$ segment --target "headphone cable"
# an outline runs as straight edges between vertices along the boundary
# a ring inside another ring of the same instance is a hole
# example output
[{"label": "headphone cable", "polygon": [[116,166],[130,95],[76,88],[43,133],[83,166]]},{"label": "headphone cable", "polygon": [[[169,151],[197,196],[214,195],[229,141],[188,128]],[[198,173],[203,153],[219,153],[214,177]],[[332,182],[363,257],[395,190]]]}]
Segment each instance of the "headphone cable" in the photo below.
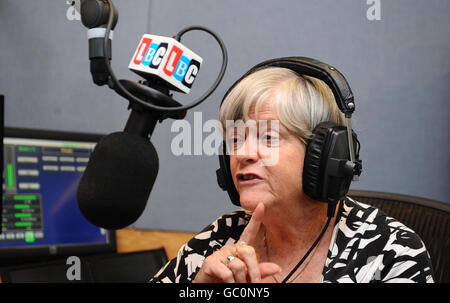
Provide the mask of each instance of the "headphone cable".
[{"label": "headphone cable", "polygon": [[332,218],[333,218],[336,207],[336,203],[328,203],[328,208],[327,213],[328,219],[319,235],[313,244],[299,262],[291,271],[281,283],[287,283],[288,280],[297,270],[304,262],[311,253],[313,250],[317,245],[325,233],[329,225]]}]

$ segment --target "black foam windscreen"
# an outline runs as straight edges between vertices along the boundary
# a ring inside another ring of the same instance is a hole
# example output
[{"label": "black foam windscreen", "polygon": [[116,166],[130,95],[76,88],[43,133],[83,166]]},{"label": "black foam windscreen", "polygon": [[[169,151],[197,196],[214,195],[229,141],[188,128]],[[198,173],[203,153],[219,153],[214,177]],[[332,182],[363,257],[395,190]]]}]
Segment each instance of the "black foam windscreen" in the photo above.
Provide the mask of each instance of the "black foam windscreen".
[{"label": "black foam windscreen", "polygon": [[96,146],[90,157],[88,164],[79,184],[77,195],[77,201],[82,214],[94,225],[108,229],[118,229],[128,226],[137,220],[144,210],[159,169],[159,160],[156,150],[150,141],[140,136],[124,132],[116,132],[104,137]]}]

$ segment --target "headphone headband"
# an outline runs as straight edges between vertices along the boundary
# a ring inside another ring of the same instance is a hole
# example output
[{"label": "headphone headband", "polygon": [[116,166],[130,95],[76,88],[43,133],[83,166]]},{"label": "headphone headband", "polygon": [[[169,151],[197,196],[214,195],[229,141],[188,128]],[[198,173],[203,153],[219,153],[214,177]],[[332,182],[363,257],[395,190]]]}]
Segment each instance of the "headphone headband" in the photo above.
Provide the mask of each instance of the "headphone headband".
[{"label": "headphone headband", "polygon": [[253,73],[259,70],[270,67],[278,67],[287,68],[295,72],[300,75],[303,74],[319,79],[326,83],[330,88],[333,93],[337,104],[342,113],[344,113],[346,117],[350,117],[355,109],[354,97],[350,87],[345,78],[338,70],[331,66],[315,59],[304,57],[285,57],[268,60],[260,63],[252,68],[230,87],[225,96],[222,102],[233,88],[244,78]]}]

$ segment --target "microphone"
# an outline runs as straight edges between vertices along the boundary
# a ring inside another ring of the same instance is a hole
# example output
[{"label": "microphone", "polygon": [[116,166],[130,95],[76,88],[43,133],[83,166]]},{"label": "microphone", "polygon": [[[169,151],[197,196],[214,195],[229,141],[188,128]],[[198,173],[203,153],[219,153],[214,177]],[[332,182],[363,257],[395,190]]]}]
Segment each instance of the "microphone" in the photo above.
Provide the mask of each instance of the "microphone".
[{"label": "microphone", "polygon": [[144,210],[151,191],[157,176],[159,167],[159,161],[156,149],[150,141],[138,135],[127,132],[116,132],[103,137],[93,151],[79,185],[77,195],[78,205],[84,217],[94,225],[108,229],[118,229],[128,226],[137,220]]},{"label": "microphone", "polygon": [[[105,84],[129,101],[130,116],[123,131],[110,134],[100,140],[91,155],[78,187],[77,202],[82,215],[94,225],[108,229],[118,229],[128,226],[137,220],[144,210],[159,170],[159,161],[157,152],[150,139],[157,122],[162,122],[165,118],[184,119],[187,110],[201,103],[215,90],[222,79],[226,69],[228,58],[225,45],[218,35],[205,27],[193,26],[182,29],[174,38],[144,34],[129,64],[130,69],[147,80],[139,83],[123,79],[117,80],[110,64],[111,54],[112,31],[118,20],[118,14],[111,0],[83,0],[81,8],[81,17],[84,25],[88,28],[89,56],[91,63],[91,72],[94,83],[100,86]],[[200,97],[188,105],[183,105],[171,98],[169,91],[174,90],[188,94],[202,64],[202,58],[179,42],[182,35],[191,30],[205,31],[214,37],[219,44],[222,52],[222,66],[218,76],[212,86]]]},{"label": "microphone", "polygon": [[[157,152],[149,137],[153,132],[157,122],[161,118],[161,114],[145,109],[137,103],[130,103],[131,112],[123,132],[116,132],[108,135],[101,139],[94,149],[79,184],[77,195],[78,206],[84,217],[94,225],[107,229],[121,229],[135,222],[141,215],[144,210],[159,170],[159,160]],[[148,99],[148,95],[152,96],[151,101],[159,106],[180,106],[179,103],[157,90],[153,90],[143,84],[139,84],[126,80],[119,80],[123,85],[136,96]],[[187,111],[182,112],[176,112],[170,115],[166,113],[166,116],[176,119],[181,119],[185,117]]]},{"label": "microphone", "polygon": [[[91,64],[91,72],[94,83],[100,86],[106,84],[130,102],[131,113],[123,131],[110,134],[100,140],[91,155],[78,187],[77,202],[82,215],[94,225],[107,229],[118,229],[128,226],[137,220],[144,210],[159,170],[159,160],[157,152],[150,139],[157,122],[167,118],[181,119],[185,117],[188,107],[180,104],[169,96],[169,90],[174,90],[188,94],[202,63],[202,58],[173,38],[144,34],[128,67],[147,80],[139,83],[127,80],[116,80],[110,65],[111,55],[111,28],[117,23],[118,15],[111,1],[87,0],[82,3],[81,12],[83,24],[88,27],[89,53]],[[216,86],[221,79],[226,65],[223,65]],[[212,88],[197,104],[203,101],[216,87]]]}]

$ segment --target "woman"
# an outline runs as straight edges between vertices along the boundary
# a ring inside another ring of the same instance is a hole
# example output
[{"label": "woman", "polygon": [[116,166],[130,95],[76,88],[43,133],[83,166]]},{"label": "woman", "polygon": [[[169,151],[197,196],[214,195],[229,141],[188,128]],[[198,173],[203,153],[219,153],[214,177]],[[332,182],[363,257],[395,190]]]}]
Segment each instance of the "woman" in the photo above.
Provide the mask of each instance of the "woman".
[{"label": "woman", "polygon": [[[311,248],[327,221],[327,203],[316,201],[306,195],[302,187],[303,168],[306,146],[316,126],[325,121],[330,121],[338,125],[344,125],[344,117],[337,106],[332,91],[321,80],[298,74],[287,68],[268,67],[251,73],[239,81],[226,96],[219,113],[221,123],[224,128],[229,155],[231,175],[243,209],[220,217],[181,248],[177,257],[164,266],[151,281],[156,282],[245,282],[281,282],[291,273],[286,282],[433,282],[431,264],[428,253],[422,241],[414,232],[377,209],[348,198],[339,202],[337,213],[331,220],[330,225],[299,268],[295,269],[300,259]],[[246,130],[226,129],[227,121],[255,121],[256,131]],[[268,158],[278,160],[267,165]],[[265,125],[259,121],[268,121]]]}]

